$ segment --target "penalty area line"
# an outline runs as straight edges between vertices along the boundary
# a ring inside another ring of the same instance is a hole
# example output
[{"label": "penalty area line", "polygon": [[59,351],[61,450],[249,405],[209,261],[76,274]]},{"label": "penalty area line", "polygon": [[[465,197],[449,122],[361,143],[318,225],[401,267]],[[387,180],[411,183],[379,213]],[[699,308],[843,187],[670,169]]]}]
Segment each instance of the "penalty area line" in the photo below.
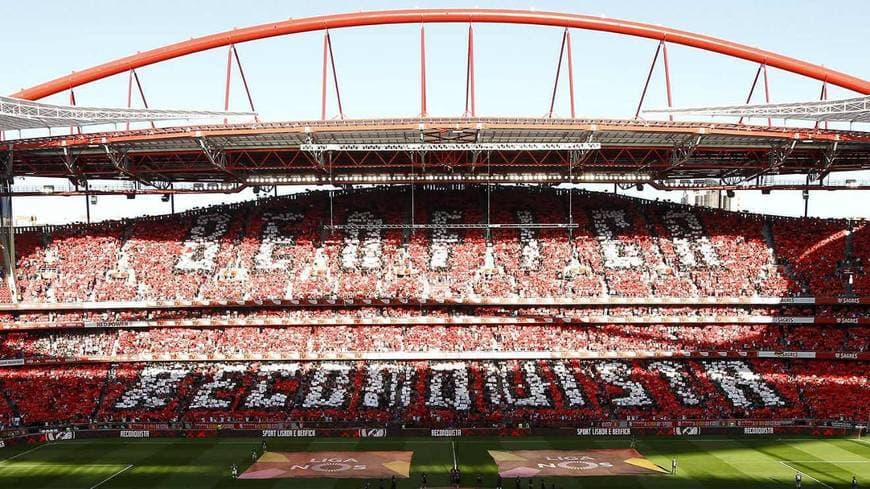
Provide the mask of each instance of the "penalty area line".
[{"label": "penalty area line", "polygon": [[13,460],[17,458],[25,455],[37,450],[45,447],[50,444],[46,443],[41,445],[40,445],[25,451],[9,457],[5,459],[0,460],[0,464],[6,463],[8,461]]},{"label": "penalty area line", "polygon": [[129,464],[117,472],[111,475],[107,478],[90,487],[89,489],[95,489],[105,483],[121,474],[134,467],[134,464]]}]

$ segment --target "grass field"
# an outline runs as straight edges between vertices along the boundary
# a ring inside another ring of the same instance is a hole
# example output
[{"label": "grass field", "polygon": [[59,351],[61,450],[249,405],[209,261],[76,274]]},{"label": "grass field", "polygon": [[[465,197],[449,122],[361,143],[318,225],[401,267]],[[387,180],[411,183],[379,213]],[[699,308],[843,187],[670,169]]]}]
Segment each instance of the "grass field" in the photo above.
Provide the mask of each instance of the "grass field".
[{"label": "grass field", "polygon": [[[66,441],[36,446],[13,447],[0,450],[0,488],[28,489],[35,488],[91,489],[132,488],[362,488],[366,481],[357,479],[312,479],[232,480],[229,474],[230,465],[237,462],[242,472],[250,463],[251,450],[260,448],[260,439],[211,439],[201,440],[171,439],[127,440],[111,439]],[[545,479],[547,489],[554,483],[562,488],[726,488],[730,489],[793,488],[795,470],[803,471],[803,488],[848,488],[853,474],[857,475],[861,487],[870,487],[870,444],[867,440],[790,438],[778,439],[700,437],[695,439],[661,438],[637,439],[637,449],[654,463],[669,469],[672,457],[677,459],[679,467],[677,476],[661,475],[561,478]],[[269,451],[384,450],[406,450],[414,452],[410,479],[399,481],[399,488],[418,487],[420,472],[428,473],[430,488],[448,486],[447,473],[455,458],[463,473],[463,487],[474,487],[475,473],[484,474],[484,487],[494,487],[497,468],[486,450],[509,450],[609,448],[628,448],[629,439],[531,438],[482,438],[442,439],[420,438],[366,439],[268,439]],[[505,480],[505,489],[515,489],[515,480]],[[540,480],[535,480],[534,489],[540,489]],[[372,481],[372,489],[378,489],[378,481]],[[522,487],[528,489],[528,483],[524,479]]]}]

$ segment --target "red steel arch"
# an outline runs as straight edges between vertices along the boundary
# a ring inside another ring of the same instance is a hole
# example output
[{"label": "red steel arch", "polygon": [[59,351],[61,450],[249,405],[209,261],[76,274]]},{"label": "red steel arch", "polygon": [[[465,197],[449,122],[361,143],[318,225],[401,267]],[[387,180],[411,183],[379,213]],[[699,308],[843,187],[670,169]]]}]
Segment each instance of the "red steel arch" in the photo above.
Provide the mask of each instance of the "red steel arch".
[{"label": "red steel arch", "polygon": [[760,63],[821,81],[863,94],[870,94],[870,81],[786,56],[713,37],[670,28],[629,21],[576,14],[499,9],[413,9],[360,12],[292,19],[213,34],[165,46],[112,61],[58,78],[15,93],[13,97],[36,100],[94,81],[134,69],[182,56],[232,44],[273,37],[326,29],[393,24],[420,23],[495,23],[551,26],[600,31],[670,42]]}]

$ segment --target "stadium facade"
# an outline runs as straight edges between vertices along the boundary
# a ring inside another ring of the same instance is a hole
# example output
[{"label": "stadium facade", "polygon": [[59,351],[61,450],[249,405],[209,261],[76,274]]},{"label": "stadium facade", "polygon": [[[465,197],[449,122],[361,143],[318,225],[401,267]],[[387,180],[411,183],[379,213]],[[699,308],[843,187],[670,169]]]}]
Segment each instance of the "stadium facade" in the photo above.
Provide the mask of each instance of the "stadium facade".
[{"label": "stadium facade", "polygon": [[[57,436],[118,437],[226,435],[350,437],[561,434],[573,436],[809,433],[851,435],[870,418],[870,315],[870,222],[780,217],[716,210],[579,190],[584,183],[739,191],[749,188],[776,188],[767,177],[797,173],[808,183],[787,188],[837,188],[829,176],[870,167],[870,136],[868,132],[703,122],[478,117],[474,112],[472,34],[469,28],[468,114],[460,118],[255,122],[84,133],[1,142],[4,274],[0,291],[0,421],[7,444]],[[775,67],[867,95],[870,82],[784,56],[673,29],[578,15],[486,10],[417,10],[328,16],[253,27],[175,44],[62,77],[14,94],[19,99],[37,99],[114,75],[202,50],[225,46],[241,70],[234,44],[277,35],[361,25],[446,22],[506,22],[601,30],[658,40],[666,58],[666,43],[683,44]],[[89,224],[12,228],[11,198],[47,193],[56,195],[226,193],[254,187],[267,194],[280,185],[321,185],[327,188],[174,214]],[[61,177],[72,182],[69,191],[20,188],[12,183],[17,176]],[[89,188],[96,179],[136,182],[135,186]],[[420,111],[426,114],[424,74]]]}]

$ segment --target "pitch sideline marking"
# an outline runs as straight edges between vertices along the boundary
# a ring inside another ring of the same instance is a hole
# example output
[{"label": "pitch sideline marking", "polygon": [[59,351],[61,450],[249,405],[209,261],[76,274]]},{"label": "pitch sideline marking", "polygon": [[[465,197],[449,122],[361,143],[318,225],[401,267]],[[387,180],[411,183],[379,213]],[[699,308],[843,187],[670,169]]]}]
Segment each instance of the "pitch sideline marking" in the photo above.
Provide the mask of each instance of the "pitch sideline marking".
[{"label": "pitch sideline marking", "polygon": [[799,463],[830,463],[834,464],[839,463],[870,463],[870,460],[839,460],[835,461],[829,460],[823,460],[820,459],[816,460],[784,460],[780,462]]},{"label": "pitch sideline marking", "polygon": [[123,468],[119,471],[111,475],[107,478],[90,487],[90,489],[95,489],[105,483],[121,474],[135,466],[133,464],[129,464]]},{"label": "pitch sideline marking", "polygon": [[451,446],[453,458],[453,463],[454,469],[458,468],[457,463],[455,447],[455,443],[452,439],[451,442]]},{"label": "pitch sideline marking", "polygon": [[786,461],[779,461],[779,463],[784,465],[795,471],[807,476],[809,478],[821,484],[829,489],[834,489],[829,485],[823,482],[816,478],[811,475],[799,470],[785,462]]},{"label": "pitch sideline marking", "polygon": [[32,452],[42,448],[49,445],[50,444],[46,443],[35,447],[20,453],[7,458],[2,460],[0,460],[0,464],[6,463],[7,461],[12,460]]},{"label": "pitch sideline marking", "polygon": [[0,467],[0,470],[25,467],[23,468],[38,467],[115,467],[124,466],[124,464],[92,464],[88,463],[84,464],[78,463],[18,463],[4,467]]}]

